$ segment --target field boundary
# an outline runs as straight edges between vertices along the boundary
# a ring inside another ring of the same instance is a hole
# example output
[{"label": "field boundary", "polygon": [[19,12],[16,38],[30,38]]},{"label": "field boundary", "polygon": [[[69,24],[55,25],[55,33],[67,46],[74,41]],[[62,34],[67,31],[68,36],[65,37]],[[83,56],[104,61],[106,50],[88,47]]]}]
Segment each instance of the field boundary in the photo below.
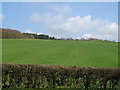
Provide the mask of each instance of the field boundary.
[{"label": "field boundary", "polygon": [[5,88],[112,88],[119,89],[120,81],[120,70],[117,68],[107,68],[89,67],[81,67],[69,66],[71,67],[63,66],[54,66],[40,65],[22,64],[9,64],[3,63],[2,66],[2,87]]}]

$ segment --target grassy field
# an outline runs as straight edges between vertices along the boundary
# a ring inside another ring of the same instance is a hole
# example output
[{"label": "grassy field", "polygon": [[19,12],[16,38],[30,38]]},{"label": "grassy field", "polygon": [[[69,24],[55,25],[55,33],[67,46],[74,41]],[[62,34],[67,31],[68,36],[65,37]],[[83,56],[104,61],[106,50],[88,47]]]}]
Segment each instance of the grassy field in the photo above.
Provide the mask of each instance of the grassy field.
[{"label": "grassy field", "polygon": [[46,40],[28,39],[3,39],[3,45],[2,62],[6,63],[25,64],[38,64],[57,65],[73,66],[88,67],[117,67],[118,65],[118,44],[114,42],[100,41],[73,41],[55,40]]}]

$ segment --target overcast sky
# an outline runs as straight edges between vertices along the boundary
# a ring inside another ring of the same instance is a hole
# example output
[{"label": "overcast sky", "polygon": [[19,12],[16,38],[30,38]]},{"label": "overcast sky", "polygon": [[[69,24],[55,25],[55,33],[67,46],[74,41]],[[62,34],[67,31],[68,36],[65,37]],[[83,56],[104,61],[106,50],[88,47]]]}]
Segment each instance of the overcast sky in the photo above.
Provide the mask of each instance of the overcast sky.
[{"label": "overcast sky", "polygon": [[0,20],[4,21],[3,22],[3,28],[7,28],[16,29],[22,32],[36,33],[40,34],[42,33],[47,34],[51,36],[60,37],[67,38],[65,37],[79,38],[83,37],[86,38],[93,37],[102,39],[113,40],[117,40],[118,28],[117,21],[118,23],[118,3],[116,2],[71,2],[48,2],[43,3],[41,2],[36,3],[30,2],[32,3],[26,2],[27,3],[23,2],[3,2],[2,5],[2,9],[3,11],[0,15]]}]

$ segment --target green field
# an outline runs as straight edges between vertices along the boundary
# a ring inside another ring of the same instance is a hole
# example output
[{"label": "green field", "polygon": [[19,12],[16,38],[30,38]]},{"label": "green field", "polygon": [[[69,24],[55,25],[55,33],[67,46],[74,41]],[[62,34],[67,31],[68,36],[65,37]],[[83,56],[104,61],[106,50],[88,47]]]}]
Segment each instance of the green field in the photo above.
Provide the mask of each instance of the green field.
[{"label": "green field", "polygon": [[2,42],[3,48],[2,58],[2,62],[6,63],[25,64],[38,64],[57,65],[74,66],[87,67],[117,67],[118,65],[118,43],[106,41],[74,41],[56,40],[49,40],[27,39],[3,39]]}]

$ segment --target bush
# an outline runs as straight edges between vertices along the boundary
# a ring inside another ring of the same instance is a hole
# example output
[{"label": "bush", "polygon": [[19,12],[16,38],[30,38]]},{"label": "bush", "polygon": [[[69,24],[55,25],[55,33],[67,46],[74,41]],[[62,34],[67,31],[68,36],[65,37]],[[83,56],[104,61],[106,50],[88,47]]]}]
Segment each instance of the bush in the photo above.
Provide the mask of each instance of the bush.
[{"label": "bush", "polygon": [[61,66],[55,66],[39,65],[21,64],[2,64],[2,87],[5,88],[42,88],[87,88],[111,88],[120,89],[119,87],[120,83],[120,70],[117,68],[99,68],[81,67],[77,67],[73,66],[69,67]]}]

